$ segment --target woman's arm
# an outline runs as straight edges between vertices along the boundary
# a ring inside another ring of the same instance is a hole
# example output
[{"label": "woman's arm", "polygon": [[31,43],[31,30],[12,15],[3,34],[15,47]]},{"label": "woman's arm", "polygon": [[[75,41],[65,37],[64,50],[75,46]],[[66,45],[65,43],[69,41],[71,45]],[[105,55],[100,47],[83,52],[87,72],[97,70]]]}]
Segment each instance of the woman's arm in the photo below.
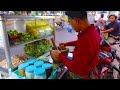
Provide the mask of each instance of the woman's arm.
[{"label": "woman's arm", "polygon": [[114,28],[112,28],[105,30],[106,29],[102,30],[103,33],[107,33],[111,32],[115,30]]},{"label": "woman's arm", "polygon": [[[119,24],[118,23],[114,23],[114,24],[111,28],[107,29],[105,29],[101,32],[106,33],[107,33],[111,32],[118,29],[116,28],[119,28]],[[107,26],[106,25],[106,27],[107,27]]]}]

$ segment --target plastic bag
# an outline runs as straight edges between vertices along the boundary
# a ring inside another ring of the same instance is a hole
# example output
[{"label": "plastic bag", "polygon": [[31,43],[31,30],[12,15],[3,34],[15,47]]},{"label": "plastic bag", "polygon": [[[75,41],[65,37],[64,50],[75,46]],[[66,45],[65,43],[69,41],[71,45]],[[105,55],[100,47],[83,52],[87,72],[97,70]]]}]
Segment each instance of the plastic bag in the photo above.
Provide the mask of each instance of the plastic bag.
[{"label": "plastic bag", "polygon": [[67,32],[72,34],[73,33],[73,29],[71,25],[69,23],[68,25],[66,21],[65,24],[65,28],[67,31]]}]

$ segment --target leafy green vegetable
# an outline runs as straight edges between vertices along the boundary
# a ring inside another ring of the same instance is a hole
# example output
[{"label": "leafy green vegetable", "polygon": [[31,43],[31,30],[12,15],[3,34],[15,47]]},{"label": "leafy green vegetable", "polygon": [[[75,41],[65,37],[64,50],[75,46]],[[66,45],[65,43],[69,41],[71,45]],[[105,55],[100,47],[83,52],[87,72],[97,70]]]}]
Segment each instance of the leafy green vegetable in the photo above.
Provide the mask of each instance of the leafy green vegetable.
[{"label": "leafy green vegetable", "polygon": [[24,47],[24,51],[26,55],[27,54],[33,57],[38,57],[44,54],[48,51],[50,50],[51,45],[47,39],[43,39],[43,40],[35,42],[28,44],[27,43]]}]

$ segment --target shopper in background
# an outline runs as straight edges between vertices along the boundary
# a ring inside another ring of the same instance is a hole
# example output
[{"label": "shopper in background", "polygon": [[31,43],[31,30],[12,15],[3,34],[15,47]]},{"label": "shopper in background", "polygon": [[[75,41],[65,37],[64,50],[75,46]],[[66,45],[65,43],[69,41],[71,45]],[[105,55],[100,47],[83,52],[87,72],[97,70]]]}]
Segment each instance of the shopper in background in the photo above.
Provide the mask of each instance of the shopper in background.
[{"label": "shopper in background", "polygon": [[104,16],[104,14],[103,15],[102,13],[100,17],[96,23],[97,30],[98,28],[99,30],[105,26],[105,21],[103,20]]},{"label": "shopper in background", "polygon": [[117,20],[117,16],[112,14],[112,15],[109,16],[109,21],[111,22],[107,25],[105,27],[102,31],[101,29],[101,33],[108,33],[108,42],[112,44],[115,42],[119,35],[119,28],[120,28],[118,23]]},{"label": "shopper in background", "polygon": [[120,23],[120,13],[118,16],[118,20]]},{"label": "shopper in background", "polygon": [[75,46],[74,53],[73,51],[73,56],[72,60],[70,60],[65,56],[58,50],[54,50],[50,53],[52,53],[54,57],[52,58],[56,58],[60,60],[63,64],[64,65],[69,69],[71,78],[74,79],[98,79],[98,71],[96,67],[97,66],[99,61],[98,56],[98,55],[100,52],[100,38],[99,34],[96,29],[94,25],[89,23],[88,19],[87,18],[87,12],[85,11],[66,11],[66,15],[67,15],[69,19],[68,19],[70,24],[77,33],[78,31],[78,40],[72,42],[62,43],[61,42],[60,46]]},{"label": "shopper in background", "polygon": [[[97,20],[96,25],[95,25],[99,33],[100,33],[100,30],[104,28],[106,23],[105,22],[103,19],[104,18],[104,14],[102,13],[101,12],[100,18]],[[108,34],[104,34],[103,36],[106,40],[108,38]]]}]

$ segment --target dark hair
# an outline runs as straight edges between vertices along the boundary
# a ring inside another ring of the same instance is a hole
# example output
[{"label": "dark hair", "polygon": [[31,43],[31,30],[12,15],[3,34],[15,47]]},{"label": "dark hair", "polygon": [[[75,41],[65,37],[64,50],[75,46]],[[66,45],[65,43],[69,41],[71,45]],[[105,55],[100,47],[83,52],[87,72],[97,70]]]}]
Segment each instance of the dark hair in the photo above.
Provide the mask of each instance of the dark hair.
[{"label": "dark hair", "polygon": [[73,19],[74,18],[87,19],[87,11],[66,11],[65,13],[68,17]]},{"label": "dark hair", "polygon": [[109,15],[109,19],[111,16],[114,16],[116,20],[117,18],[117,16],[113,14]]},{"label": "dark hair", "polygon": [[104,14],[101,14],[101,18],[105,17],[104,16]]}]

